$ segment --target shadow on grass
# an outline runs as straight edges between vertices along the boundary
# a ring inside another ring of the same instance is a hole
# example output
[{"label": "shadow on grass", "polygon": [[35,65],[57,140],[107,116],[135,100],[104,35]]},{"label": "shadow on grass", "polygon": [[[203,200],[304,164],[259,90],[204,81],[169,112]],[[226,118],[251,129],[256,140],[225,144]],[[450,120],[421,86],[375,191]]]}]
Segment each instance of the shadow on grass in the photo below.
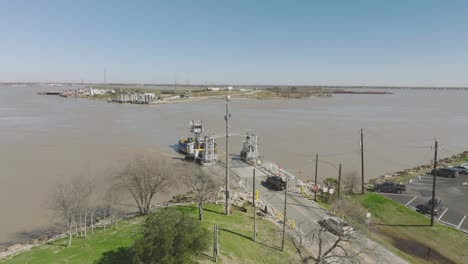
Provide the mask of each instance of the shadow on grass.
[{"label": "shadow on grass", "polygon": [[[247,236],[230,230],[224,228],[220,228],[219,230],[227,232],[244,238],[252,241],[252,237]],[[254,242],[257,243],[263,246],[269,247],[269,248],[273,249],[281,251],[280,250],[280,248],[275,246],[273,246],[260,242],[258,240]]]},{"label": "shadow on grass", "polygon": [[211,209],[203,208],[203,211],[205,211],[218,214],[222,215],[226,215],[222,212],[216,211]]},{"label": "shadow on grass", "polygon": [[[185,205],[181,205],[183,206],[178,206],[179,209],[184,212],[189,212],[198,211],[198,207],[195,205],[196,206]],[[224,215],[224,213],[207,208],[204,207],[203,210],[208,212],[217,214]]]},{"label": "shadow on grass", "polygon": [[197,255],[201,258],[205,258],[210,260],[214,262],[215,261],[213,256],[211,256],[206,253],[201,253]]},{"label": "shadow on grass", "polygon": [[[60,239],[48,242],[45,244],[52,246],[65,247],[63,248],[67,247],[68,243],[68,238],[67,236],[65,241],[60,241]],[[72,242],[73,244],[73,241]]]},{"label": "shadow on grass", "polygon": [[430,227],[430,224],[377,224],[375,225],[382,226],[387,226],[404,227]]},{"label": "shadow on grass", "polygon": [[99,260],[95,261],[94,264],[124,264],[131,263],[132,259],[131,248],[120,247],[114,250],[104,252],[101,256]]},{"label": "shadow on grass", "polygon": [[224,228],[222,228],[218,229],[235,235],[251,240],[251,237],[235,232]]}]

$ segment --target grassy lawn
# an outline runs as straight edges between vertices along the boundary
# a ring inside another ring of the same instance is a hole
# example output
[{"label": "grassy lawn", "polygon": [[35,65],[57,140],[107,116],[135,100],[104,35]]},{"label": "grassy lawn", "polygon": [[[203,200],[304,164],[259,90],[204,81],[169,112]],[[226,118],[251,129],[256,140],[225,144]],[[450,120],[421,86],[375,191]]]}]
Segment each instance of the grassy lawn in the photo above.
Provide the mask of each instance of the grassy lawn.
[{"label": "grassy lawn", "polygon": [[[386,245],[396,253],[413,263],[426,263],[424,259],[430,247],[432,256],[436,256],[433,263],[450,263],[450,261],[457,263],[467,263],[468,255],[468,235],[458,231],[451,227],[436,223],[431,227],[429,218],[376,193],[368,193],[363,196],[357,195],[352,198],[359,201],[361,205],[369,210],[372,214],[374,223],[378,224],[377,232],[373,233],[374,239]],[[441,257],[436,257],[438,253]]]},{"label": "grassy lawn", "polygon": [[88,234],[88,239],[77,238],[73,238],[71,248],[66,247],[68,239],[60,239],[45,245],[35,247],[31,250],[16,256],[9,260],[1,263],[19,263],[23,264],[28,263],[92,263],[100,257],[103,252],[122,247],[127,247],[131,245],[136,238],[139,226],[143,221],[143,217],[127,220],[119,221],[119,228],[108,228],[105,230],[101,229],[95,230],[94,235]]},{"label": "grassy lawn", "polygon": [[[294,248],[291,243],[287,240],[285,253],[281,251],[281,228],[264,219],[257,218],[257,242],[252,241],[253,227],[253,210],[250,206],[245,213],[233,208],[233,213],[228,218],[224,214],[224,206],[209,204],[205,206],[205,217],[204,224],[211,233],[215,222],[218,225],[219,233],[220,255],[220,263],[297,263]],[[191,214],[195,217],[199,216],[195,206],[182,206],[178,209]],[[211,258],[202,260],[203,263],[212,263]],[[206,253],[212,257],[212,251]]]},{"label": "grassy lawn", "polygon": [[[253,226],[252,207],[246,213],[233,208],[233,214],[228,217],[223,214],[224,207],[220,205],[206,204],[205,209],[205,219],[203,224],[212,235],[214,222],[218,224],[219,232],[220,255],[218,259],[218,263],[297,263],[294,249],[291,243],[287,240],[285,253],[280,250],[281,242],[281,229],[277,226],[265,219],[257,218],[257,242],[251,241]],[[104,252],[117,249],[121,247],[129,247],[138,236],[138,230],[145,217],[140,217],[128,220],[119,221],[119,229],[111,228],[96,230],[93,235],[88,235],[88,239],[74,238],[70,248],[66,248],[67,239],[61,239],[42,246],[36,247],[29,251],[16,256],[9,260],[0,263],[5,263],[9,264],[18,263],[93,263],[100,258]],[[198,212],[195,205],[176,207],[180,210],[194,217],[198,217]],[[211,249],[198,259],[201,263],[213,263]]]}]

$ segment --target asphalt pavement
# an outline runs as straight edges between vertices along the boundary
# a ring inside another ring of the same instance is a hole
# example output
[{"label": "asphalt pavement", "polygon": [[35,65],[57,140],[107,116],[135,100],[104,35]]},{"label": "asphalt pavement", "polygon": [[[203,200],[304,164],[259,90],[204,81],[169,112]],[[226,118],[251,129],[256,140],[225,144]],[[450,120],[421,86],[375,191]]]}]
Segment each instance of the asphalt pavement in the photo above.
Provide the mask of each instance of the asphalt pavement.
[{"label": "asphalt pavement", "polygon": [[[452,226],[468,234],[468,175],[459,175],[458,177],[452,178],[436,177],[436,199],[440,199],[442,202],[442,209],[436,217],[436,220]],[[424,204],[432,198],[432,193],[433,175],[424,175],[406,184],[407,191],[402,194],[392,194],[388,193],[383,195],[400,203],[414,209],[419,205]]]},{"label": "asphalt pavement", "polygon": [[[301,230],[305,233],[312,231],[314,229],[319,227],[318,221],[327,217],[328,213],[311,201],[298,194],[293,192],[288,192],[287,217],[294,220],[296,226],[301,226]],[[276,210],[282,213],[284,209],[284,191],[271,190],[267,184],[261,183],[267,180],[267,175],[262,171],[258,169],[255,169],[256,175],[256,188],[259,192],[260,197]],[[364,260],[369,263],[387,263],[391,264],[406,263],[406,262],[373,241],[361,236],[360,235],[361,244],[365,245],[369,248],[373,248],[372,253],[373,260],[370,260],[368,257]],[[241,161],[239,157],[233,156],[231,162],[231,171],[239,176],[244,181],[246,185],[252,188],[254,167]]]}]

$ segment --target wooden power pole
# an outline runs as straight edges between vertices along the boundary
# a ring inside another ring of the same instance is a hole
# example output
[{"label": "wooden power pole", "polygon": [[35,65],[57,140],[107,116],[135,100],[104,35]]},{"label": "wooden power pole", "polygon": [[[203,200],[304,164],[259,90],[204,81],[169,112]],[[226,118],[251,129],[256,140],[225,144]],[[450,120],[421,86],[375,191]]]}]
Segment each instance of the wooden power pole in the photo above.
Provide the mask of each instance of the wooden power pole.
[{"label": "wooden power pole", "polygon": [[217,224],[214,224],[214,236],[213,253],[213,257],[215,264],[217,261],[217,260],[219,252],[218,234],[218,229]]},{"label": "wooden power pole", "polygon": [[226,125],[226,159],[225,186],[225,200],[226,198],[225,205],[225,214],[229,216],[229,201],[230,197],[229,190],[229,163],[230,165],[229,158],[229,120],[230,116],[229,109],[229,101],[230,97],[229,94],[226,98],[226,113],[225,117]]},{"label": "wooden power pole", "polygon": [[431,220],[431,226],[433,226],[434,217],[435,203],[436,182],[437,168],[437,156],[438,144],[437,140],[435,140],[434,153],[433,175],[432,197],[432,201]]},{"label": "wooden power pole", "polygon": [[317,190],[318,192],[317,186],[317,182],[318,166],[318,153],[316,154],[315,167],[315,173],[314,186],[315,184],[314,191],[314,201],[317,201]]},{"label": "wooden power pole", "polygon": [[362,127],[360,133],[361,141],[360,139],[361,147],[361,175],[362,179],[361,186],[362,196],[364,193],[364,149],[363,134],[363,130]]},{"label": "wooden power pole", "polygon": [[338,180],[337,191],[337,195],[339,199],[340,196],[340,192],[341,176],[341,171],[342,167],[340,162],[338,172]]},{"label": "wooden power pole", "polygon": [[288,185],[288,177],[286,177],[286,185],[285,192],[284,207],[283,224],[282,244],[282,251],[284,251],[285,247],[285,235],[286,231],[287,213],[287,203]]},{"label": "wooden power pole", "polygon": [[255,166],[253,169],[253,185],[252,198],[253,208],[254,226],[253,241],[256,241],[256,198],[257,200],[256,193],[256,187],[255,189],[256,183],[256,175]]}]

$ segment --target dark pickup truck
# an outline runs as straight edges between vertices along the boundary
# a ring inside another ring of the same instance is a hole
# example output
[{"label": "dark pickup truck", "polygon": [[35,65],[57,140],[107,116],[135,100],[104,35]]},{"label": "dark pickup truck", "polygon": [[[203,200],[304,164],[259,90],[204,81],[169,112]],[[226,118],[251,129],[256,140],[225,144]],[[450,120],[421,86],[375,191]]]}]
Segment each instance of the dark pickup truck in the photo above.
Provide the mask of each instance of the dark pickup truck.
[{"label": "dark pickup truck", "polygon": [[268,177],[266,182],[274,189],[277,190],[284,190],[286,187],[286,183],[281,177],[277,176],[270,176],[272,177]]},{"label": "dark pickup truck", "polygon": [[382,182],[384,183],[376,184],[374,186],[374,190],[378,192],[392,193],[396,193],[400,194],[404,191],[406,191],[406,186],[401,184],[396,184],[392,182]]},{"label": "dark pickup truck", "polygon": [[[430,199],[427,203],[419,205],[416,206],[416,211],[421,213],[424,214],[431,214],[432,212],[432,199]],[[441,200],[437,199],[435,199],[434,215],[438,215],[439,213],[442,209],[442,204]]]}]

